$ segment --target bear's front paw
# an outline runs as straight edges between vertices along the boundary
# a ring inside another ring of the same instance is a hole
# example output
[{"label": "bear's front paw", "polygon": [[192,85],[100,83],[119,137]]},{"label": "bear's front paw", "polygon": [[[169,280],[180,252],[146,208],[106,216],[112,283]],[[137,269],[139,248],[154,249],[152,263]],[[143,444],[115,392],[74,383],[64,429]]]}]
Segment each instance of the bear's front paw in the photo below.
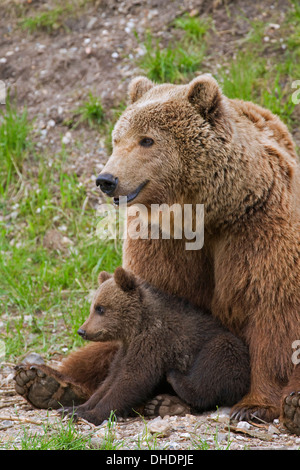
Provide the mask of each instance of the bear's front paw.
[{"label": "bear's front paw", "polygon": [[253,404],[245,402],[242,401],[235,405],[233,407],[231,411],[231,416],[230,416],[232,420],[245,421],[267,422],[271,422],[275,419],[279,417],[279,411],[277,407],[273,406],[266,406],[254,403]]},{"label": "bear's front paw", "polygon": [[283,423],[286,428],[291,432],[297,434],[295,435],[300,435],[300,391],[296,392],[293,392],[286,396],[283,403]]}]

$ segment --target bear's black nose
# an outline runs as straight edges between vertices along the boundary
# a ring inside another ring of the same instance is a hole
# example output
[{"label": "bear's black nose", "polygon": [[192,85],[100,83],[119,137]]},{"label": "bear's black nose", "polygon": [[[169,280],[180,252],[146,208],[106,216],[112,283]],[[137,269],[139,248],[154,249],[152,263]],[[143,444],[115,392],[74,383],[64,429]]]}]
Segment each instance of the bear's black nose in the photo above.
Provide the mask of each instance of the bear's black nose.
[{"label": "bear's black nose", "polygon": [[118,184],[118,178],[115,178],[113,175],[109,174],[101,174],[97,177],[96,182],[96,186],[100,186],[101,191],[108,195],[108,196],[112,196]]},{"label": "bear's black nose", "polygon": [[87,337],[86,336],[86,331],[81,328],[78,328],[80,329],[76,332],[83,338]]}]

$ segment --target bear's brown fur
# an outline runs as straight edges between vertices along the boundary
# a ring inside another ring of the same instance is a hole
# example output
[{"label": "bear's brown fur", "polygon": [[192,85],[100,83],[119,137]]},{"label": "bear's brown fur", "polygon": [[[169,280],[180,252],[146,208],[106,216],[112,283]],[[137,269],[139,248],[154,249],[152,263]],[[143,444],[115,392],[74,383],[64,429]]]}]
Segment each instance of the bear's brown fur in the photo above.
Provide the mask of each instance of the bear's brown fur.
[{"label": "bear's brown fur", "polygon": [[[143,181],[149,181],[133,201],[149,206],[153,203],[203,203],[205,210],[205,240],[203,250],[185,251],[185,240],[126,239],[125,243],[123,266],[164,291],[184,297],[199,307],[210,310],[226,327],[246,341],[250,350],[252,376],[250,392],[234,407],[233,415],[241,419],[249,419],[253,414],[267,421],[279,416],[282,391],[287,384],[294,368],[291,358],[293,340],[300,338],[300,323],[298,319],[300,308],[300,188],[299,166],[292,139],[285,125],[269,111],[254,104],[226,98],[213,78],[201,75],[186,85],[155,85],[146,78],[135,78],[130,87],[131,104],[120,118],[113,133],[113,152],[102,172],[118,178],[118,186],[112,195],[116,198],[132,193]],[[146,137],[153,139],[154,144],[146,148],[141,140]]]},{"label": "bear's brown fur", "polygon": [[[110,192],[117,204],[119,196],[134,195],[136,189],[141,188],[133,202],[149,206],[154,203],[205,204],[205,240],[203,249],[195,251],[185,250],[185,239],[127,239],[124,244],[123,266],[159,289],[176,296],[183,297],[201,309],[209,310],[228,328],[243,339],[249,346],[252,370],[250,392],[233,408],[233,416],[246,420],[254,414],[267,421],[279,416],[284,393],[295,368],[291,360],[293,341],[300,338],[300,323],[298,319],[300,304],[300,188],[299,165],[291,137],[285,125],[269,111],[254,104],[226,98],[213,78],[203,74],[186,85],[156,85],[146,78],[138,77],[131,82],[129,93],[131,103],[120,118],[113,133],[113,153],[101,174],[112,176],[118,183],[114,192]],[[70,355],[68,366],[63,366],[63,374],[72,375],[87,352],[77,352],[76,364]],[[99,358],[108,363],[116,347],[98,343],[97,348]],[[101,376],[102,372],[100,366],[93,371]],[[294,381],[292,386],[297,392],[300,388]]]},{"label": "bear's brown fur", "polygon": [[[107,418],[113,410],[119,415],[125,415],[154,396],[155,391],[166,377],[180,398],[198,410],[211,409],[218,405],[233,405],[247,392],[250,382],[250,369],[248,351],[243,342],[223,328],[220,323],[209,314],[200,311],[186,302],[161,293],[151,287],[120,267],[116,269],[113,277],[104,272],[99,275],[100,286],[95,294],[89,317],[79,330],[79,334],[87,340],[104,342],[116,340],[120,341],[121,345],[112,363],[107,377],[86,403],[76,408],[75,416],[83,418],[97,425]],[[69,413],[75,413],[72,406]],[[68,409],[63,408],[62,412],[67,413]]]}]

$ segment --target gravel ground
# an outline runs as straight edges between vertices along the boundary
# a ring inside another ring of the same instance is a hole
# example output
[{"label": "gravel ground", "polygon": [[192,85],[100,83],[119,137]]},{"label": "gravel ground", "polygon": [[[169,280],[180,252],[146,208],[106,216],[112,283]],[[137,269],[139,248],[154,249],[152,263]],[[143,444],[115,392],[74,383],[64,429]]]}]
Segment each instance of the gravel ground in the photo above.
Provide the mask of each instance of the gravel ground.
[{"label": "gravel ground", "polygon": [[[183,417],[173,416],[167,416],[163,418],[145,419],[141,417],[126,419],[121,419],[112,426],[111,431],[114,437],[114,444],[118,450],[192,450],[211,449],[226,450],[300,450],[300,438],[289,433],[276,420],[272,423],[251,424],[244,422],[229,423],[229,408],[221,408],[216,411],[212,411],[196,415],[189,414]],[[21,449],[24,434],[44,434],[46,425],[50,424],[51,428],[55,429],[60,424],[60,419],[55,411],[41,410],[35,410],[20,396],[15,393],[13,377],[14,373],[14,364],[2,363],[0,371],[0,448],[13,449]],[[91,436],[91,447],[96,448],[101,448],[109,432],[107,422],[97,427],[82,420],[76,424],[77,431],[84,436]]]}]

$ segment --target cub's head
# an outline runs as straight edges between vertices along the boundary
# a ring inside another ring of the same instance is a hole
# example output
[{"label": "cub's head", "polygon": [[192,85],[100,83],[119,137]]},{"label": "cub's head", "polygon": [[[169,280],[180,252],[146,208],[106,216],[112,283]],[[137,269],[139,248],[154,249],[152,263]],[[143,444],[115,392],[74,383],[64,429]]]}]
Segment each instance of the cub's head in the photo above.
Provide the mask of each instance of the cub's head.
[{"label": "cub's head", "polygon": [[140,290],[137,279],[129,272],[124,270],[122,267],[118,267],[113,275],[103,271],[99,274],[98,278],[99,286],[94,296],[90,310],[90,315],[78,331],[79,335],[88,340],[93,341],[123,340],[128,337],[140,319],[142,299]]},{"label": "cub's head", "polygon": [[[186,85],[177,85],[167,84],[157,85],[145,77],[137,77],[129,85],[129,105],[115,126],[112,136],[113,153],[95,182],[105,194],[114,198],[114,202],[118,205],[121,196],[127,196],[127,204],[140,203],[145,205],[180,202],[188,202],[192,190],[202,190],[205,200],[205,190],[210,180],[214,181],[216,169],[216,159],[213,148],[218,147],[218,160],[220,160],[227,134],[224,106],[224,98],[216,81],[208,75],[201,75]],[[210,190],[215,185],[210,183]],[[217,165],[222,163],[217,160]]]}]

